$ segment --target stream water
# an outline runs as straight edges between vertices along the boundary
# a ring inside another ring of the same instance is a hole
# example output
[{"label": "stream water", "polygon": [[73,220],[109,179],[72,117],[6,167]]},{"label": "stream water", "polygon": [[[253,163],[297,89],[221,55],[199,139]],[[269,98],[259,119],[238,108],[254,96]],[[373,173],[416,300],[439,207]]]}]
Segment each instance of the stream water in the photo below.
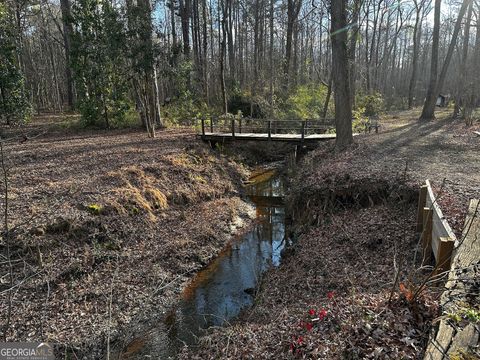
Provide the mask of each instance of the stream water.
[{"label": "stream water", "polygon": [[246,232],[236,238],[221,252],[217,258],[195,276],[185,289],[177,306],[166,315],[164,322],[144,336],[131,342],[122,358],[135,359],[152,358],[173,359],[184,344],[194,346],[199,338],[209,327],[225,325],[245,308],[253,305],[255,289],[263,272],[270,267],[280,265],[282,251],[287,243],[285,220],[283,183],[273,170],[260,172],[252,176],[246,190],[249,198],[256,207],[256,223]]}]

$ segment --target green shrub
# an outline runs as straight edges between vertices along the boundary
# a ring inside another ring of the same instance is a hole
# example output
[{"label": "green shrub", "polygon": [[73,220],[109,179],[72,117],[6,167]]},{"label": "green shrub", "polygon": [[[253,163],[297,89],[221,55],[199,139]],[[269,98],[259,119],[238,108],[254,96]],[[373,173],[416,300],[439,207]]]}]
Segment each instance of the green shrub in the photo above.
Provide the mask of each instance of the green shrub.
[{"label": "green shrub", "polygon": [[352,129],[354,133],[358,133],[363,132],[365,131],[365,127],[368,121],[368,117],[364,115],[365,111],[365,108],[361,107],[361,108],[356,107],[358,108],[352,111],[353,118],[352,123]]},{"label": "green shrub", "polygon": [[200,101],[194,101],[189,92],[183,96],[170,102],[162,107],[161,115],[166,126],[187,125],[195,125],[195,119],[204,117],[209,119],[211,111],[205,103]]},{"label": "green shrub", "polygon": [[371,95],[360,95],[362,94],[356,96],[356,111],[363,108],[363,112],[362,114],[368,117],[372,117],[380,115],[385,109],[385,105],[384,100],[381,94],[376,93]]},{"label": "green shrub", "polygon": [[24,123],[30,119],[32,112],[32,108],[25,90],[25,80],[17,63],[17,54],[18,50],[16,44],[15,26],[13,26],[12,15],[7,6],[2,3],[0,5],[0,89],[0,121],[8,125],[16,123]]},{"label": "green shrub", "polygon": [[[290,95],[284,105],[285,107],[285,116],[288,117],[298,119],[316,119],[321,117],[328,89],[323,83],[318,85],[304,85],[297,87],[294,93]],[[327,117],[332,117],[334,113],[333,96],[330,101],[327,113]]]}]

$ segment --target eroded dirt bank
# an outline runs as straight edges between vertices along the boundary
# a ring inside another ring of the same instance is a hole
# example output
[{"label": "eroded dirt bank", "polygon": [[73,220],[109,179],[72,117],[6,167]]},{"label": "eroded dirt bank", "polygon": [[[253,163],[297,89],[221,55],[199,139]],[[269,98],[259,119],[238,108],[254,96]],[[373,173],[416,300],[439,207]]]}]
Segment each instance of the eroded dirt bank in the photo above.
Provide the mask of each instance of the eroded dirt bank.
[{"label": "eroded dirt bank", "polygon": [[415,192],[403,186],[390,187],[383,181],[376,182],[372,180],[365,188],[362,183],[349,184],[350,190],[339,191],[336,197],[316,198],[311,194],[308,198],[294,192],[299,202],[292,203],[296,208],[297,239],[278,270],[269,271],[263,279],[255,307],[246,313],[231,327],[216,330],[203,339],[200,349],[184,349],[183,359],[250,358],[274,359],[281,358],[344,359],[380,358],[385,359],[417,359],[425,348],[432,318],[436,315],[437,307],[429,294],[423,295],[413,308],[398,292],[398,285],[393,285],[399,265],[400,277],[404,280],[414,263],[414,251],[417,241],[415,229]]},{"label": "eroded dirt bank", "polygon": [[326,359],[422,359],[433,319],[439,315],[438,299],[442,289],[432,286],[413,299],[409,281],[418,283],[425,275],[420,269],[419,255],[416,251],[418,236],[415,230],[417,189],[426,178],[431,179],[441,195],[440,204],[457,234],[462,230],[464,213],[470,197],[479,196],[480,188],[471,185],[478,183],[479,143],[459,122],[454,122],[444,116],[432,123],[416,123],[417,113],[406,113],[383,119],[381,134],[361,136],[350,150],[336,155],[331,144],[324,144],[303,159],[293,180],[290,192],[290,211],[296,226],[296,242],[278,269],[271,270],[263,278],[255,306],[229,327],[213,330],[209,336],[204,337],[198,349],[184,348],[182,359],[293,358]]},{"label": "eroded dirt bank", "polygon": [[8,313],[11,308],[10,326],[5,328],[7,341],[47,341],[61,345],[74,355],[97,359],[105,353],[107,337],[113,342],[130,322],[150,319],[171,304],[190,277],[214,258],[238,229],[248,224],[252,216],[250,205],[242,200],[241,185],[249,170],[200,142],[190,130],[168,130],[149,140],[142,131],[84,132],[80,135],[57,134],[42,136],[24,142],[14,141],[6,146],[5,156],[10,167],[8,181],[10,248],[14,291],[10,303],[7,289],[11,288],[6,241],[1,242],[0,323],[8,324]]}]

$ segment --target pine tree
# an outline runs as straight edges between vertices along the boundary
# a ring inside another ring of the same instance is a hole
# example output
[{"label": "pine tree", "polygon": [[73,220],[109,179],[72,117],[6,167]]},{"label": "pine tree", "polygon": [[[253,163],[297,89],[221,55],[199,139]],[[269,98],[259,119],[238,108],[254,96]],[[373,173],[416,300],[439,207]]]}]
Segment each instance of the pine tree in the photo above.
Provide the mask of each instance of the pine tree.
[{"label": "pine tree", "polygon": [[119,11],[108,2],[93,0],[79,0],[72,9],[72,16],[74,28],[72,36],[72,61],[79,98],[79,108],[83,118],[87,125],[95,125],[103,122],[108,129],[112,124],[112,120],[120,123],[131,105],[128,99],[128,91],[127,72],[125,59],[126,45],[126,34]]},{"label": "pine tree", "polygon": [[31,107],[27,97],[24,85],[24,77],[20,70],[18,62],[15,28],[9,12],[5,4],[0,4],[0,121],[9,125],[19,122],[23,122],[27,120],[31,114]]}]

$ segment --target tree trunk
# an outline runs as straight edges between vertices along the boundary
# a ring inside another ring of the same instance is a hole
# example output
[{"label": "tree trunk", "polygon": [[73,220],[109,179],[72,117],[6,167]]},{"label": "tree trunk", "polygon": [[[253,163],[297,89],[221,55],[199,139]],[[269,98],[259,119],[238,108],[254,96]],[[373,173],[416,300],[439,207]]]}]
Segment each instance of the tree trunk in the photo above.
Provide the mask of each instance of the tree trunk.
[{"label": "tree trunk", "polygon": [[274,70],[273,57],[274,35],[274,0],[270,0],[270,8],[269,29],[270,33],[269,50],[269,54],[270,76],[269,82],[270,102],[270,116],[273,117],[274,109]]},{"label": "tree trunk", "polygon": [[421,120],[432,120],[434,116],[435,107],[438,94],[437,95],[436,91],[438,68],[438,60],[439,40],[440,22],[441,0],[435,0],[434,13],[434,24],[432,38],[431,63],[430,72],[430,76],[427,93],[421,116],[420,117]]},{"label": "tree trunk", "polygon": [[284,69],[284,88],[286,92],[288,92],[290,79],[290,65],[292,53],[292,47],[294,27],[295,23],[297,20],[300,9],[301,8],[302,0],[288,0],[287,7],[287,24],[286,41]]},{"label": "tree trunk", "polygon": [[330,9],[331,15],[331,30],[332,52],[333,79],[334,89],[335,114],[336,136],[336,151],[341,151],[348,147],[353,142],[352,127],[352,113],[349,83],[349,69],[347,49],[347,12],[346,8],[347,4],[347,0],[332,0]]},{"label": "tree trunk", "polygon": [[202,3],[203,39],[202,45],[203,49],[203,57],[202,61],[203,75],[203,80],[204,84],[203,84],[205,100],[208,107],[209,105],[209,95],[208,72],[208,58],[207,54],[208,50],[207,43],[208,40],[207,35],[207,22],[208,24],[207,15],[207,5],[206,0],[203,0]]},{"label": "tree trunk", "polygon": [[230,0],[222,0],[222,13],[221,26],[222,32],[221,30],[222,37],[221,35],[221,39],[220,70],[220,77],[222,97],[222,105],[224,114],[228,114],[228,105],[226,92],[225,77],[225,67],[226,45],[226,23],[225,25],[226,17],[226,7],[225,2]]},{"label": "tree trunk", "polygon": [[408,100],[408,107],[410,110],[413,106],[413,101],[415,88],[417,79],[418,59],[418,55],[419,45],[421,33],[421,4],[418,4],[417,0],[415,0],[416,13],[416,17],[414,26],[413,37],[413,45],[412,72],[409,85]]},{"label": "tree trunk", "polygon": [[436,87],[436,93],[437,95],[442,92],[443,86],[449,66],[454,51],[456,46],[458,35],[461,29],[461,24],[467,9],[473,0],[463,0],[463,2],[458,15],[450,43],[445,60],[444,60],[443,64]]},{"label": "tree trunk", "polygon": [[[454,118],[458,116],[460,111],[464,106],[465,88],[465,84],[467,75],[466,70],[467,72],[468,49],[469,45],[470,33],[471,21],[473,10],[473,2],[470,2],[466,19],[463,41],[462,58],[461,58],[459,82],[457,87],[457,91],[455,99],[455,106],[453,116]],[[480,21],[480,18],[476,21]]]},{"label": "tree trunk", "polygon": [[153,73],[154,97],[155,113],[155,121],[156,125],[161,129],[166,127],[165,126],[162,120],[161,116],[160,97],[159,92],[157,74],[156,67],[154,64]]},{"label": "tree trunk", "polygon": [[65,73],[67,84],[67,100],[69,108],[73,109],[75,105],[73,77],[70,64],[70,60],[71,46],[70,42],[71,36],[73,31],[71,23],[71,8],[69,0],[60,0],[61,11],[62,15],[63,31],[63,36],[65,55]]},{"label": "tree trunk", "polygon": [[[350,92],[351,96],[352,109],[355,108],[355,92],[356,68],[355,64],[356,60],[356,50],[357,46],[358,34],[360,27],[360,16],[361,0],[354,0],[354,8],[352,16],[354,24],[350,38],[350,45],[348,49],[349,67]],[[329,81],[329,85],[327,96],[329,101],[332,83],[332,73],[330,73]],[[327,108],[324,108],[324,114],[323,116],[325,119]],[[328,101],[325,102],[328,108]]]},{"label": "tree trunk", "polygon": [[189,58],[190,54],[190,40],[189,36],[190,18],[190,0],[179,0],[179,12],[181,20],[182,33],[183,43],[183,52],[186,58]]},{"label": "tree trunk", "polygon": [[329,104],[331,96],[332,89],[333,75],[333,71],[330,75],[329,80],[327,87],[327,92],[323,108],[321,117],[322,119],[326,119]]}]

